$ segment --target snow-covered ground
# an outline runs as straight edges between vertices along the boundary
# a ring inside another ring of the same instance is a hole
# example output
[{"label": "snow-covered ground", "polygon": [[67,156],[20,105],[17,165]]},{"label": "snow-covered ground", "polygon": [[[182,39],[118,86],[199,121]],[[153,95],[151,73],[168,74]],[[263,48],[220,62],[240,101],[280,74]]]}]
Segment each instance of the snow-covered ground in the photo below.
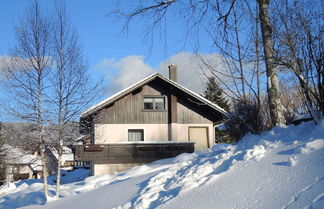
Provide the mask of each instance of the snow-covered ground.
[{"label": "snow-covered ground", "polygon": [[[114,176],[105,175],[86,178],[78,182],[72,182],[77,178],[82,179],[88,174],[82,170],[66,174],[62,187],[62,198],[58,200],[52,200],[45,204],[42,194],[42,186],[39,180],[14,182],[0,189],[0,193],[10,193],[0,197],[0,208],[14,208],[27,206],[27,208],[58,208],[62,209],[77,208],[166,208],[256,208],[324,208],[324,119],[317,127],[312,122],[304,123],[298,126],[277,127],[258,136],[249,135],[236,145],[230,145],[220,144],[207,151],[196,152],[191,154],[183,154],[173,158],[157,161],[148,165],[140,166]],[[54,184],[50,188],[50,194],[54,196]]]}]

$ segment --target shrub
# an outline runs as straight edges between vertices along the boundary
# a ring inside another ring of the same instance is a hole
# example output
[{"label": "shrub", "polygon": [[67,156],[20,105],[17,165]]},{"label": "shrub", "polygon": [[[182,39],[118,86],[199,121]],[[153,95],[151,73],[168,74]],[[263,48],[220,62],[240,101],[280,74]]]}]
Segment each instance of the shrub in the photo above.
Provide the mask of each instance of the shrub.
[{"label": "shrub", "polygon": [[251,102],[244,103],[240,102],[236,102],[233,106],[233,110],[229,113],[227,118],[225,122],[226,129],[230,132],[230,136],[236,139],[236,142],[246,134],[250,132],[251,133],[257,134],[264,129],[263,121],[261,115],[261,109],[256,102],[250,101]]}]

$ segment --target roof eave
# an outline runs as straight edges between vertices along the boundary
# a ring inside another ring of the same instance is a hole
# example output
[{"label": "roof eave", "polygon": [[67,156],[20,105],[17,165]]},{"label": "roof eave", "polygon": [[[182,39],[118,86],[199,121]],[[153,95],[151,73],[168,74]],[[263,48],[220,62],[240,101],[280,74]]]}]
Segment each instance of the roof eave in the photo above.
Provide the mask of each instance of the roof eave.
[{"label": "roof eave", "polygon": [[131,93],[134,90],[145,84],[158,77],[185,92],[203,102],[209,106],[210,107],[216,110],[225,116],[226,116],[227,112],[222,108],[192,91],[182,86],[176,82],[164,77],[157,73],[155,73],[145,78],[125,89],[115,94],[99,103],[99,104],[95,105],[82,113],[81,114],[80,118],[85,118],[99,110],[110,104],[111,104],[127,94]]},{"label": "roof eave", "polygon": [[144,85],[148,82],[156,78],[156,77],[160,75],[157,73],[155,73],[143,79],[127,88],[126,88],[121,91],[120,91],[106,99],[96,105],[95,105],[82,113],[81,114],[80,118],[84,118],[92,114],[98,110],[102,109],[103,107],[113,103],[125,95],[132,92],[134,89],[138,88],[143,85]]}]

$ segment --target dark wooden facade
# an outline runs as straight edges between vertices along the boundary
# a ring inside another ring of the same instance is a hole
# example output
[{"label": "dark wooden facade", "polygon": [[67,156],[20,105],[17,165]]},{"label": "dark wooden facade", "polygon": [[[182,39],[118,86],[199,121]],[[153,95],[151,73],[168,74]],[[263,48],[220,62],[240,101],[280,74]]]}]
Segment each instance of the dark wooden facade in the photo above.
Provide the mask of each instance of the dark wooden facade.
[{"label": "dark wooden facade", "polygon": [[134,92],[129,94],[100,111],[100,113],[96,115],[95,123],[108,124],[163,124],[168,123],[168,114],[167,109],[162,111],[146,110],[143,109],[143,102],[144,96],[165,96],[165,101],[167,104],[168,100],[167,93],[157,86],[154,86],[154,84],[149,84],[135,90]]},{"label": "dark wooden facade", "polygon": [[[171,110],[170,100],[171,94],[177,98],[176,112],[177,118],[177,123],[182,124],[208,124],[222,120],[222,115],[200,101],[176,88],[162,80],[157,78],[145,85],[137,88],[131,93],[108,105],[94,114],[82,120],[86,121],[89,120],[96,124],[166,124],[171,122]],[[166,109],[161,111],[147,110],[143,110],[143,102],[144,96],[165,96]]]}]

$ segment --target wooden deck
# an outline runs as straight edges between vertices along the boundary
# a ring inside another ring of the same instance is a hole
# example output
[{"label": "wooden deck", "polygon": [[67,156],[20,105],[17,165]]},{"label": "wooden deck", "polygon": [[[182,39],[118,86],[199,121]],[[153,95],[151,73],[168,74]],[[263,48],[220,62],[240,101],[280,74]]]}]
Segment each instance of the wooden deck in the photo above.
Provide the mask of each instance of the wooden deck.
[{"label": "wooden deck", "polygon": [[133,143],[118,143],[104,144],[82,145],[75,145],[75,160],[80,161],[94,161],[98,162],[113,161],[117,161],[124,162],[136,160],[137,161],[151,161],[159,159],[168,158],[174,157],[182,153],[192,153],[194,150],[194,142],[173,142],[171,143],[167,142],[163,143],[149,142],[135,142]]}]

